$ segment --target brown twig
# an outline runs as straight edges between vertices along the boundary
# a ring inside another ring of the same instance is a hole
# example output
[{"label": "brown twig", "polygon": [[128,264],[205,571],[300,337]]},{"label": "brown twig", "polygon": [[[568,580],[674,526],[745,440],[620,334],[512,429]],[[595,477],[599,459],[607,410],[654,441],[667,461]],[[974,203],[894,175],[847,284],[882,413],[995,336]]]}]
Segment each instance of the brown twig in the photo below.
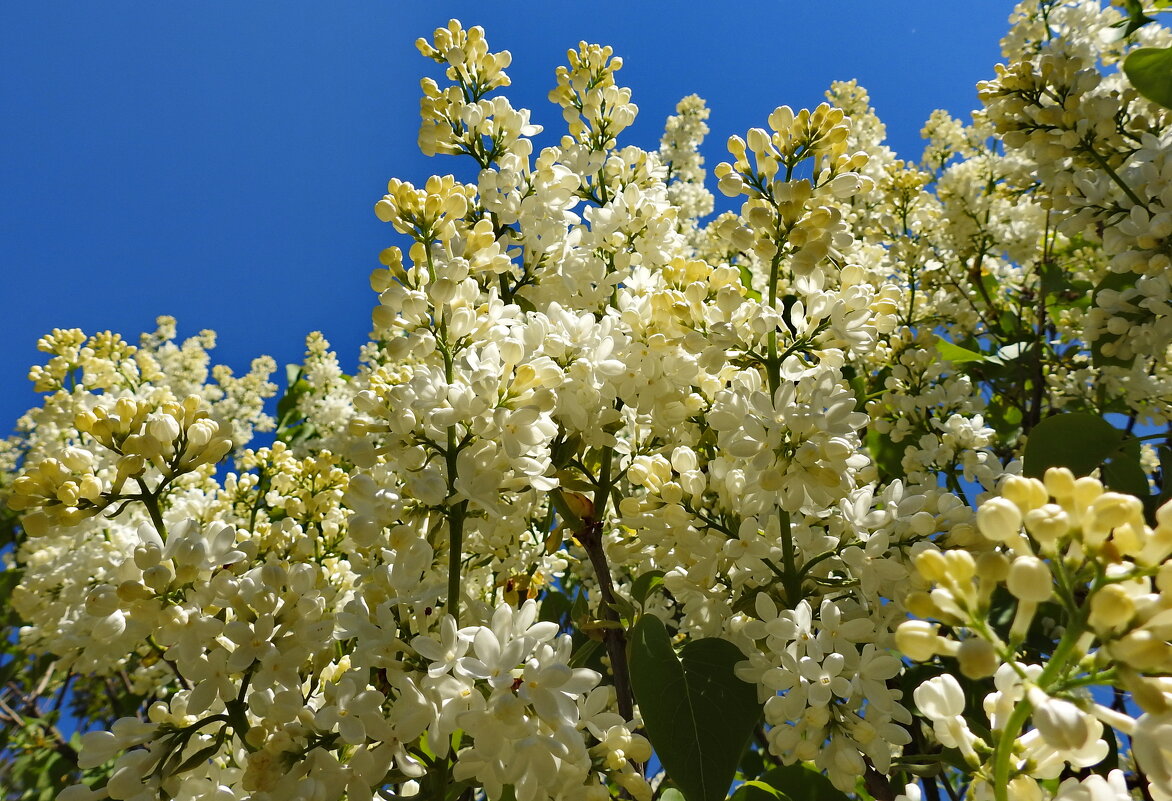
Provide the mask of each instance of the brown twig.
[{"label": "brown twig", "polygon": [[602,524],[589,517],[584,517],[582,527],[575,535],[585,550],[590,560],[598,581],[602,598],[600,613],[603,619],[617,625],[602,629],[603,642],[609,658],[616,691],[619,712],[627,722],[633,718],[633,697],[626,654],[627,646],[626,633],[621,624],[621,618],[615,607],[616,597],[603,545]]}]

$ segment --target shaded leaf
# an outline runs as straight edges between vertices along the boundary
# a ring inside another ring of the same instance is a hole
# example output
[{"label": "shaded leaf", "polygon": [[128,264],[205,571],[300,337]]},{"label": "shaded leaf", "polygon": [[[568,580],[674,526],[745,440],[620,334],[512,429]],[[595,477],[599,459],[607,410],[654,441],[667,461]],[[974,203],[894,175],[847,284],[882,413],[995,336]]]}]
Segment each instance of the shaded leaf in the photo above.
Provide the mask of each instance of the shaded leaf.
[{"label": "shaded leaf", "polygon": [[1105,485],[1110,489],[1144,498],[1148,497],[1150,492],[1147,476],[1141,465],[1140,458],[1141,454],[1139,440],[1129,436],[1124,440],[1116,451],[1103,466],[1102,475]]},{"label": "shaded leaf", "polygon": [[745,748],[762,713],[755,687],[735,677],[734,666],[745,659],[738,648],[728,641],[710,638],[691,641],[677,656],[662,620],[647,614],[631,629],[630,660],[632,686],[641,710],[649,738],[667,774],[681,790],[688,801],[724,801]]},{"label": "shaded leaf", "polygon": [[1051,467],[1067,467],[1077,476],[1088,475],[1119,449],[1127,435],[1097,415],[1083,412],[1073,412],[1050,417],[1041,421],[1031,432],[1024,451],[1024,475],[1039,478]]},{"label": "shaded leaf", "polygon": [[[838,789],[817,769],[798,763],[793,765],[776,767],[765,774],[742,794],[740,787],[734,797],[735,801],[766,801],[770,799],[780,798],[786,801],[849,801],[849,796]],[[758,786],[762,784],[775,790],[776,795],[771,795]]]},{"label": "shaded leaf", "polygon": [[652,592],[656,591],[663,584],[663,580],[665,573],[661,570],[653,570],[644,573],[637,577],[632,584],[631,591],[631,597],[638,605],[643,605]]},{"label": "shaded leaf", "polygon": [[871,456],[880,471],[881,477],[885,481],[894,478],[902,478],[904,474],[902,463],[903,456],[910,444],[910,439],[905,439],[898,443],[894,443],[887,434],[881,433],[872,426],[868,430],[866,437],[866,443]]}]

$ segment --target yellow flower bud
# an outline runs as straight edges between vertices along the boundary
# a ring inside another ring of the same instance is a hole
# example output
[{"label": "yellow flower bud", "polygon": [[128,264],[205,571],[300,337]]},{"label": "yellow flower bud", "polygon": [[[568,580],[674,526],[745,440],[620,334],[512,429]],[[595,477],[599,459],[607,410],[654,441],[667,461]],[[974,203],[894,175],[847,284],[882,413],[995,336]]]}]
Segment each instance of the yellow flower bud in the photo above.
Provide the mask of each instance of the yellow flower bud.
[{"label": "yellow flower bud", "polygon": [[1098,632],[1120,631],[1129,623],[1135,613],[1135,602],[1122,585],[1112,584],[1101,588],[1091,599],[1090,625]]},{"label": "yellow flower bud", "polygon": [[1001,495],[1015,503],[1023,514],[1045,504],[1048,499],[1046,488],[1040,480],[1019,476],[1010,476],[1005,481],[1001,489]]}]

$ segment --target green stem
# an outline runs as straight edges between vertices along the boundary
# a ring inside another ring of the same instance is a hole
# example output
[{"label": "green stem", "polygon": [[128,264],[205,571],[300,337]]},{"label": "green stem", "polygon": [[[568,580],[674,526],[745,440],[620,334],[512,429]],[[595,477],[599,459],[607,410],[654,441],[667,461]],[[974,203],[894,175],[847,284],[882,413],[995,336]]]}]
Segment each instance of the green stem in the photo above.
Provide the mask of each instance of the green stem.
[{"label": "green stem", "polygon": [[[993,788],[996,801],[1009,801],[1008,790],[1010,763],[1014,744],[1026,720],[1032,712],[1032,706],[1025,696],[1018,703],[1003,729],[995,750],[993,777]],[[1065,668],[1083,632],[1087,611],[1085,607],[1080,609],[1061,639],[1036,683],[1044,691]]]},{"label": "green stem", "polygon": [[[777,390],[780,384],[780,360],[777,349],[777,330],[776,326],[768,333],[767,350],[768,348],[766,368],[768,386],[771,398]],[[780,243],[778,243],[778,251],[771,261],[768,291],[768,305],[771,310],[775,310],[777,295],[777,282],[781,256]]]},{"label": "green stem", "polygon": [[802,597],[802,575],[796,567],[796,550],[793,538],[789,512],[779,508],[780,527],[782,539],[784,576],[783,581],[788,608],[795,608]]},{"label": "green stem", "polygon": [[613,455],[613,449],[607,446],[603,453],[599,476],[596,486],[593,501],[595,520],[601,521],[604,517],[611,490],[611,475]]},{"label": "green stem", "polygon": [[1108,175],[1117,186],[1137,205],[1146,209],[1147,206],[1123,179],[1118,175],[1101,154],[1089,142],[1085,144],[1085,150],[1099,165]]},{"label": "green stem", "polygon": [[[459,625],[463,525],[467,512],[468,502],[466,499],[454,504],[449,504],[447,514],[449,533],[448,584],[446,609]],[[457,461],[460,448],[456,425],[452,424],[446,429],[446,448],[444,452],[448,486],[448,502],[455,494],[455,483],[457,475]],[[440,310],[437,345],[444,359],[445,381],[450,386],[454,380],[454,360],[451,347],[447,340],[447,308]],[[427,260],[430,277],[434,280],[435,270],[431,247],[427,245]]]},{"label": "green stem", "polygon": [[161,539],[165,543],[167,540],[167,533],[166,528],[158,501],[158,496],[148,491],[145,482],[139,477],[137,481],[142,491],[141,499],[146,507],[153,524]]},{"label": "green stem", "polygon": [[447,610],[459,626],[462,555],[462,539],[463,527],[468,501],[464,500],[450,507],[448,516],[449,524],[449,565]]}]

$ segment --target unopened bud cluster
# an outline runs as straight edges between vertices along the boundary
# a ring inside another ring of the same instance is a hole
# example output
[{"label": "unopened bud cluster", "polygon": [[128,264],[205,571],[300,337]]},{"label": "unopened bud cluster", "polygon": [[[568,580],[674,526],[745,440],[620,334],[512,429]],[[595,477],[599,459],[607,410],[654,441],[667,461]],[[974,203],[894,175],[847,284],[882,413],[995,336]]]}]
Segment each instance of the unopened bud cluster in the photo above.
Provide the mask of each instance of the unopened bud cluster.
[{"label": "unopened bud cluster", "polygon": [[[84,447],[68,447],[58,457],[46,457],[27,469],[14,481],[9,506],[24,513],[22,524],[31,536],[42,534],[51,526],[72,526],[98,513],[121,498],[138,496],[134,492],[123,494],[127,480],[141,480],[150,470],[166,481],[223,459],[233,447],[231,439],[221,434],[219,425],[210,418],[205,402],[197,396],[189,396],[181,402],[167,401],[157,404],[126,397],[75,414],[74,427],[98,447],[92,450]],[[146,491],[141,482],[133,489]]]},{"label": "unopened bud cluster", "polygon": [[[993,764],[996,749],[1012,749],[1011,776],[1025,788],[1029,779],[1046,779],[1051,765],[1065,763],[1075,768],[1099,763],[1107,751],[1102,736],[1104,722],[1129,736],[1144,729],[1147,716],[1172,714],[1172,690],[1162,678],[1172,672],[1172,627],[1166,622],[1172,609],[1172,502],[1155,511],[1155,528],[1147,524],[1139,498],[1105,489],[1099,479],[1075,476],[1066,468],[1050,468],[1042,480],[1010,476],[999,494],[978,508],[975,522],[985,547],[946,550],[924,549],[915,558],[915,567],[928,590],[913,591],[906,599],[907,609],[918,618],[903,622],[896,631],[897,648],[914,661],[928,661],[940,656],[955,659],[960,673],[972,681],[994,677],[997,690],[984,703],[995,733],[1009,725],[1018,709],[1028,711],[1034,731],[1010,731],[1016,739],[984,743],[967,730],[962,708],[938,704],[932,694],[954,680],[948,674],[923,685],[916,695],[921,711],[936,722],[938,739],[968,743],[963,750],[974,767]],[[1112,686],[1128,692],[1145,715],[1139,721],[1095,704],[1084,688],[1096,685]],[[1045,666],[1030,665],[1030,637],[1043,627],[1062,636]],[[1005,599],[998,588],[1006,589],[1013,611],[1008,627],[1002,623]]]}]

